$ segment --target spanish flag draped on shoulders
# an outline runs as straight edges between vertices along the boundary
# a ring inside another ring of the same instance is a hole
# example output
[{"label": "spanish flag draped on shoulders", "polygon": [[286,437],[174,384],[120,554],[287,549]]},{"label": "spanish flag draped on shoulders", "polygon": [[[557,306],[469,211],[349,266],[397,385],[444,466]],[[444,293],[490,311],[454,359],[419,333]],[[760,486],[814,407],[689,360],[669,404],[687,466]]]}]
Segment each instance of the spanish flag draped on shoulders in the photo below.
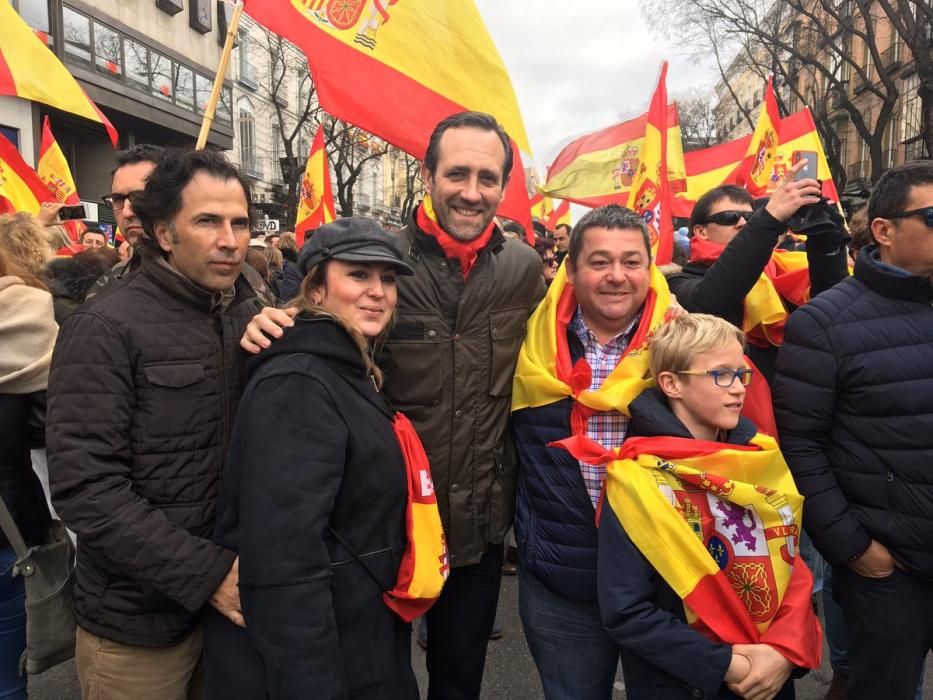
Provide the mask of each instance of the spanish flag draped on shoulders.
[{"label": "spanish flag draped on shoulders", "polygon": [[[612,578],[640,576],[625,550],[633,546],[682,603],[681,612],[666,610],[715,645],[768,644],[798,668],[819,668],[823,633],[811,606],[812,578],[798,551],[803,501],[774,439],[755,431],[754,425],[745,419],[721,442],[696,440],[668,411],[667,415],[683,430],[645,431],[642,423],[618,451],[604,451],[598,445],[570,446],[584,458],[608,462],[605,492],[600,508],[600,602],[607,627],[630,639],[647,612],[634,616],[624,609],[635,585],[630,581],[616,586]],[[676,626],[664,626],[665,655],[672,659],[691,632],[676,630]],[[634,653],[662,670],[669,661],[652,656],[653,646],[646,640]],[[659,391],[651,390],[635,404],[637,420],[644,420],[645,399],[659,405],[665,401]],[[665,598],[654,584],[655,600]],[[694,645],[704,647],[694,634]]]}]

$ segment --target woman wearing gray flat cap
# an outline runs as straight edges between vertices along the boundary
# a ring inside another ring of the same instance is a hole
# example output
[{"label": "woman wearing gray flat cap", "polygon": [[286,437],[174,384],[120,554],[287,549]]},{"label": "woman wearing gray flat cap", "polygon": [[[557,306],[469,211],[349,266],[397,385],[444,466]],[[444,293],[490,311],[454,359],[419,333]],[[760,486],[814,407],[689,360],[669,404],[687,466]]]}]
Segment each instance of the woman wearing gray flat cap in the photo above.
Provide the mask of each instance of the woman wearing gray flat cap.
[{"label": "woman wearing gray flat cap", "polygon": [[426,456],[408,421],[394,411],[380,391],[382,376],[372,359],[372,349],[387,331],[396,308],[396,276],[412,274],[393,238],[373,220],[352,216],[321,227],[298,259],[304,277],[298,298],[289,304],[300,309],[294,325],[273,346],[246,362],[249,381],[242,397],[225,469],[214,540],[239,554],[239,590],[245,629],[209,611],[204,614],[206,687],[208,698],[418,698],[418,687],[410,665],[411,619],[427,610],[440,592],[445,576],[446,552]]}]

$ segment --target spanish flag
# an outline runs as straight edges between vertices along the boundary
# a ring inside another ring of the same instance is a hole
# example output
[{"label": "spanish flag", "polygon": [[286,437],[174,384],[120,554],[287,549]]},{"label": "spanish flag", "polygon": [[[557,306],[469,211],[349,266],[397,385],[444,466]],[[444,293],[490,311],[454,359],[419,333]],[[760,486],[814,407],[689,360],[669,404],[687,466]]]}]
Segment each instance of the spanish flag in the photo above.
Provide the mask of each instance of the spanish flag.
[{"label": "spanish flag", "polygon": [[608,464],[602,508],[608,504],[635,545],[684,603],[688,623],[713,640],[729,644],[769,644],[794,665],[805,668],[819,668],[823,635],[811,605],[812,577],[799,554],[803,501],[774,439],[760,433],[744,446],[673,437],[628,438],[618,451],[605,450],[591,441],[587,449],[569,451],[588,462]]},{"label": "spanish flag", "polygon": [[[39,155],[36,172],[40,179],[52,193],[56,201],[68,205],[79,205],[81,202],[76,190],[68,164],[51,130],[48,115],[43,120],[43,129]],[[73,242],[78,242],[81,234],[86,228],[83,222],[68,220],[63,225]]]},{"label": "spanish flag", "polygon": [[632,183],[629,207],[643,218],[647,227],[652,247],[652,258],[657,265],[665,265],[673,260],[673,225],[671,211],[671,195],[668,177],[667,159],[668,117],[669,111],[667,101],[666,79],[668,64],[664,60],[656,89],[651,101],[646,124],[643,156]]},{"label": "spanish flag", "polygon": [[39,211],[41,203],[54,201],[53,195],[32,169],[23,159],[16,147],[0,133],[0,213],[27,212],[36,215]]},{"label": "spanish flag", "polygon": [[553,213],[553,199],[544,195],[539,193],[532,196],[529,201],[532,217],[546,223]]},{"label": "spanish flag", "polygon": [[[705,149],[685,153],[686,174],[686,191],[675,197],[675,215],[689,217],[696,200],[711,189],[731,181],[733,175],[751,146],[752,135]],[[838,202],[839,196],[811,113],[807,107],[800,111],[781,119],[780,130],[781,141],[777,149],[765,194],[770,194],[784,178],[791,165],[793,151],[815,151],[818,156],[817,178],[822,182],[823,194],[829,201]]]},{"label": "spanish flag", "polygon": [[0,95],[14,96],[38,102],[101,123],[106,129],[115,148],[118,144],[118,133],[107,118],[87,95],[67,69],[11,6],[8,0],[0,0],[0,24],[3,28],[3,37],[0,41]]},{"label": "spanish flag", "polygon": [[[645,155],[644,151],[648,112],[634,119],[577,138],[564,147],[548,168],[547,180],[539,189],[542,193],[590,207],[596,207],[614,203],[627,207],[632,184]],[[667,146],[668,181],[673,192],[682,191],[686,185],[683,147],[676,105],[669,105],[666,119],[668,125]]]},{"label": "spanish flag", "polygon": [[780,129],[781,121],[779,111],[773,89],[773,76],[768,77],[764,100],[756,127],[743,160],[727,181],[744,187],[753,195],[765,194],[771,186],[777,152],[780,141]]},{"label": "spanish flag", "polygon": [[319,126],[311,146],[304,174],[301,183],[295,230],[298,245],[302,246],[307,232],[335,220],[335,208],[324,142],[323,126]]},{"label": "spanish flag", "polygon": [[531,152],[512,83],[473,0],[246,0],[246,10],[256,21],[298,45],[307,55],[321,107],[336,117],[356,125],[422,160],[435,125],[450,114],[475,109],[495,115],[517,147],[512,172],[499,213],[531,228],[529,198],[520,151]]},{"label": "spanish flag", "polygon": [[546,228],[552,231],[556,229],[557,226],[562,224],[571,225],[570,202],[564,199],[555,209],[546,223]]}]

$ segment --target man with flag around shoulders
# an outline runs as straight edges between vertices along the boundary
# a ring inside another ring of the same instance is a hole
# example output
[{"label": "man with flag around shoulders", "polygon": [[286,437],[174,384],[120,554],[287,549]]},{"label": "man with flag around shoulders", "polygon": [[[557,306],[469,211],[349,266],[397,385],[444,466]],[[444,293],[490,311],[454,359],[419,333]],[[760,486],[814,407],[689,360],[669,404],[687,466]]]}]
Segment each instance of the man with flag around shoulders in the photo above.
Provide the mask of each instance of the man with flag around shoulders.
[{"label": "man with flag around shoulders", "polygon": [[[749,344],[748,355],[769,383],[773,377],[777,353],[789,311],[838,282],[847,275],[845,244],[848,239],[841,217],[834,206],[820,201],[821,184],[815,179],[794,180],[794,175],[807,163],[803,159],[789,169],[786,179],[771,195],[766,205],[755,211],[753,197],[745,190],[732,184],[711,189],[697,201],[690,219],[690,259],[682,271],[667,278],[670,289],[685,310],[720,316],[746,332]],[[790,227],[808,235],[806,253],[774,252],[779,238]]]},{"label": "man with flag around shoulders", "polygon": [[933,642],[933,379],[933,161],[912,161],[893,168],[880,177],[868,202],[868,221],[875,244],[861,249],[852,275],[792,314],[778,359],[773,398],[782,447],[801,493],[806,497],[805,524],[817,549],[832,566],[833,593],[847,621],[849,666],[848,697],[854,700],[881,698],[908,700],[914,697],[923,662]]},{"label": "man with flag around shoulders", "polygon": [[[495,619],[503,560],[503,540],[512,522],[516,466],[508,419],[514,369],[527,319],[545,293],[540,260],[532,247],[505,238],[493,218],[503,198],[513,160],[511,140],[492,115],[464,111],[441,120],[430,137],[421,173],[427,195],[398,237],[413,275],[399,279],[397,317],[380,360],[385,376],[384,391],[393,404],[412,420],[429,458],[450,557],[451,574],[438,601],[427,614],[429,698],[472,699],[480,696],[487,644]],[[282,334],[281,327],[293,325],[287,311],[269,309],[254,319],[243,338],[243,348],[256,353]]]},{"label": "man with flag around shoulders", "polygon": [[608,449],[622,446],[628,431],[629,403],[649,385],[647,338],[678,311],[662,275],[652,263],[650,239],[643,219],[627,208],[611,205],[589,211],[573,228],[565,260],[542,303],[528,323],[528,331],[519,356],[512,394],[512,424],[519,462],[515,531],[520,555],[519,608],[528,643],[540,675],[546,698],[611,699],[620,650],[605,630],[597,604],[597,534],[595,512],[605,477],[605,466],[581,460],[549,443],[576,435],[586,436]]},{"label": "man with flag around shoulders", "polygon": [[590,452],[589,458],[607,463],[606,490],[599,511],[598,592],[600,609],[609,635],[620,647],[628,697],[677,698],[794,698],[792,672],[820,666],[821,629],[810,603],[813,580],[798,550],[802,501],[774,438],[758,432],[755,424],[740,414],[753,376],[744,358],[745,335],[727,321],[707,314],[685,314],[662,326],[649,341],[651,375],[657,383],[630,403],[629,435],[618,454],[582,440],[567,448]]}]

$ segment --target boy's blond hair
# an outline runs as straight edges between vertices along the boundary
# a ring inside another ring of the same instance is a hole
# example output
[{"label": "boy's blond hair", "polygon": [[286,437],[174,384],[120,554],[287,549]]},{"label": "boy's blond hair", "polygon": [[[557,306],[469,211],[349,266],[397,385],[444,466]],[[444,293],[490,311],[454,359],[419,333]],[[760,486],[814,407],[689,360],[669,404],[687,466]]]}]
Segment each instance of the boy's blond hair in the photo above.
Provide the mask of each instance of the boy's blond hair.
[{"label": "boy's blond hair", "polygon": [[708,314],[688,313],[675,318],[658,328],[648,344],[651,376],[656,379],[661,372],[677,372],[688,370],[692,362],[697,355],[715,350],[731,340],[737,340],[744,351],[746,347],[745,334],[739,329],[723,319]]}]

